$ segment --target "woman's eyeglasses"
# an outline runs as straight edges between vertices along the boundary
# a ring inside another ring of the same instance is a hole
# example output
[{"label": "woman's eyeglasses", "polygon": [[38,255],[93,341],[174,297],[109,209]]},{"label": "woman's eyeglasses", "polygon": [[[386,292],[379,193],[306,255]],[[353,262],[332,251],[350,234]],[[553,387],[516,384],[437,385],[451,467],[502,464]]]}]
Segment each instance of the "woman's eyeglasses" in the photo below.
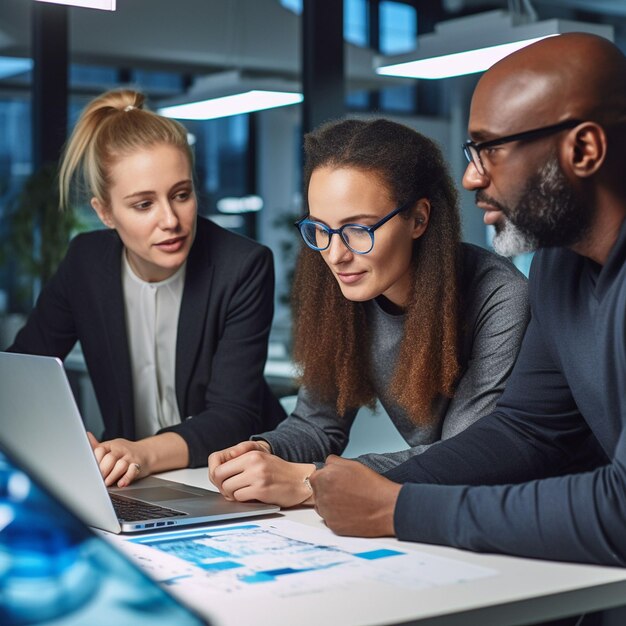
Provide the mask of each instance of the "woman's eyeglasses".
[{"label": "woman's eyeglasses", "polygon": [[333,229],[322,223],[311,220],[306,216],[295,223],[306,245],[314,250],[321,251],[326,250],[330,245],[332,234],[338,234],[347,248],[356,254],[367,254],[374,248],[374,231],[379,228],[395,216],[413,206],[414,202],[408,202],[392,211],[372,226],[354,223],[345,224],[337,229]]}]

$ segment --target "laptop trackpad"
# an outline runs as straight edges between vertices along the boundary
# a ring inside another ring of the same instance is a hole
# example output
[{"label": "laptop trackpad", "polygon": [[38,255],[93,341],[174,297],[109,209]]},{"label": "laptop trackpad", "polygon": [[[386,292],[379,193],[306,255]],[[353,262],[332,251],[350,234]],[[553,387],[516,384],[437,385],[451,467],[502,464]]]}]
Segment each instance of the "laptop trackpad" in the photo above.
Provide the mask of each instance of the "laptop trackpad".
[{"label": "laptop trackpad", "polygon": [[132,498],[148,501],[149,502],[187,499],[200,496],[191,492],[168,487],[148,487],[146,488],[134,488],[128,491],[127,495]]}]

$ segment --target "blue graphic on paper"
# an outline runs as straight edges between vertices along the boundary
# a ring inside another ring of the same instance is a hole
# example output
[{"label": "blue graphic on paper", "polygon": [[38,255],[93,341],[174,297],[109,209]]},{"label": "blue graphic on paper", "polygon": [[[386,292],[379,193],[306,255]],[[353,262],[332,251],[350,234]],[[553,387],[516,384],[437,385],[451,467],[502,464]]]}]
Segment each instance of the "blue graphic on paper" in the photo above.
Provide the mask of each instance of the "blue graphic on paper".
[{"label": "blue graphic on paper", "polygon": [[377,560],[382,558],[386,558],[392,556],[397,556],[405,553],[395,550],[389,549],[377,549],[370,551],[357,553],[353,556],[367,560]]},{"label": "blue graphic on paper", "polygon": [[207,574],[215,574],[230,571],[239,583],[254,585],[274,582],[281,578],[311,572],[325,570],[347,563],[354,564],[363,561],[370,561],[405,554],[393,549],[379,549],[366,552],[352,553],[334,546],[323,545],[291,537],[270,527],[252,524],[224,527],[195,529],[170,533],[131,538],[130,542],[147,546],[183,560],[188,563],[203,570]]}]

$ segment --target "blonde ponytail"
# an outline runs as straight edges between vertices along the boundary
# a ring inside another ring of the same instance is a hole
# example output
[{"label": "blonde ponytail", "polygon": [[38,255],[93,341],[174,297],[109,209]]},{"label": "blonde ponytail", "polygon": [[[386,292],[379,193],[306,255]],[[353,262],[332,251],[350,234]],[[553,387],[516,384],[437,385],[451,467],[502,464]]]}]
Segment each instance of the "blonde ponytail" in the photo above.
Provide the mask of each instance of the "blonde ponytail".
[{"label": "blonde ponytail", "polygon": [[110,167],[120,158],[134,152],[159,144],[171,145],[179,148],[188,156],[190,164],[194,161],[187,139],[187,130],[179,123],[143,108],[145,99],[142,93],[128,89],[108,91],[90,102],[82,112],[65,148],[59,171],[60,208],[64,209],[70,206],[73,187],[80,195],[97,197],[104,205],[109,205]]}]

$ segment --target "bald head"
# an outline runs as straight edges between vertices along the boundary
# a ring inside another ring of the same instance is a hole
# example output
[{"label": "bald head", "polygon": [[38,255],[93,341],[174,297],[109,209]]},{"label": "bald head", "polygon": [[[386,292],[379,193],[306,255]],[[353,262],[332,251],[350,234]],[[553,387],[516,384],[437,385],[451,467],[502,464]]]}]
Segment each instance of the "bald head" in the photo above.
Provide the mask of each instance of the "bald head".
[{"label": "bald head", "polygon": [[591,34],[571,33],[545,39],[522,49],[505,58],[490,68],[480,80],[474,94],[470,119],[470,131],[479,133],[486,129],[477,127],[489,122],[488,130],[496,136],[556,123],[565,119],[590,119],[602,124],[626,116],[626,58],[618,48],[606,39]]},{"label": "bald head", "polygon": [[[484,74],[475,89],[470,111],[469,132],[475,143],[486,143],[480,162],[485,171],[468,165],[464,178],[464,187],[477,193],[477,201],[486,209],[485,223],[500,225],[507,221],[536,246],[566,246],[601,263],[605,260],[626,215],[626,179],[623,174],[623,163],[626,152],[626,124],[614,122],[626,122],[626,57],[608,40],[590,34],[572,33],[542,40],[503,59]],[[507,137],[547,128],[547,135],[527,135],[520,141],[507,141]],[[490,153],[488,142],[505,139],[495,147]],[[561,126],[560,122],[573,122],[573,127]]]}]

